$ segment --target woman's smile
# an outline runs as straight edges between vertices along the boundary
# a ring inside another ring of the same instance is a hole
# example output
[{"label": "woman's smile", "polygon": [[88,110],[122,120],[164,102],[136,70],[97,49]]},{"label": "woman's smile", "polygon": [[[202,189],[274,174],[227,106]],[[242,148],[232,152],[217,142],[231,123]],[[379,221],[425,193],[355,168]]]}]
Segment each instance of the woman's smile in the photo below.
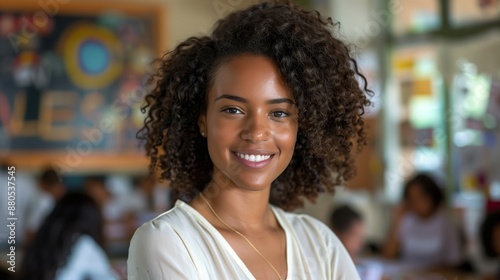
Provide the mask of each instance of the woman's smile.
[{"label": "woman's smile", "polygon": [[243,165],[247,167],[259,169],[263,168],[269,164],[273,158],[275,154],[267,151],[259,150],[252,150],[244,150],[234,151],[233,153],[238,161],[242,163]]}]

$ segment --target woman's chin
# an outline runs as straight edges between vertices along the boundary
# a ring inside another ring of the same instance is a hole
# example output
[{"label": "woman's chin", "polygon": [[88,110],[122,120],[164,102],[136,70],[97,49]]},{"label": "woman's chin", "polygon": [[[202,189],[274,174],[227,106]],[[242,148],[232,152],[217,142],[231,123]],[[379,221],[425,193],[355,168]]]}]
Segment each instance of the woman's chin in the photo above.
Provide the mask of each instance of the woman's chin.
[{"label": "woman's chin", "polygon": [[257,180],[251,180],[245,179],[247,180],[237,179],[235,177],[233,181],[238,188],[241,189],[248,191],[264,191],[269,190],[271,183],[272,182],[266,179],[260,180],[259,181],[256,177]]}]

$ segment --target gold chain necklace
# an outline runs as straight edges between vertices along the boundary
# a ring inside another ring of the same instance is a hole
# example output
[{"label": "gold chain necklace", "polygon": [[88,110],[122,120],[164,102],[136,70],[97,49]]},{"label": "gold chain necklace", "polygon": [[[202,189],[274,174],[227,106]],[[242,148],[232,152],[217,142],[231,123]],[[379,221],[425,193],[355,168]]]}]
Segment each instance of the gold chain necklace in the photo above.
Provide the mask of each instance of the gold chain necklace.
[{"label": "gold chain necklace", "polygon": [[211,211],[218,220],[228,228],[243,238],[252,248],[274,271],[277,275],[279,279],[279,280],[283,280],[280,274],[277,270],[268,259],[264,257],[256,247],[251,243],[249,239],[229,225],[222,220],[205,197],[204,197],[202,193],[200,193],[200,197],[203,199],[210,209]]}]

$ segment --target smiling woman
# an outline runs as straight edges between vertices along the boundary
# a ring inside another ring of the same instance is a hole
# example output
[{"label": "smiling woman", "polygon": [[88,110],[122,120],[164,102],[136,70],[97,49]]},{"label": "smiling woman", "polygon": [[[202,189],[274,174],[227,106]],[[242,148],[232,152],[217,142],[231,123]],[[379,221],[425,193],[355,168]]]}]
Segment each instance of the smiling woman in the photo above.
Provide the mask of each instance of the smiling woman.
[{"label": "smiling woman", "polygon": [[[148,110],[145,126],[138,133],[139,138],[145,140],[147,153],[151,158],[150,170],[162,169],[162,178],[171,180],[171,186],[179,196],[174,208],[140,227],[131,241],[128,264],[129,279],[357,279],[358,275],[347,253],[335,235],[322,223],[308,216],[288,213],[284,211],[301,206],[304,198],[314,200],[320,192],[333,192],[335,187],[353,176],[352,150],[361,148],[365,140],[363,116],[365,106],[369,105],[365,79],[358,71],[346,45],[332,35],[332,21],[321,17],[317,12],[308,12],[287,1],[268,1],[231,14],[217,23],[211,36],[189,38],[160,60],[157,74],[151,81],[157,85],[147,96],[144,108]],[[365,82],[364,90],[359,87],[356,77]]]}]

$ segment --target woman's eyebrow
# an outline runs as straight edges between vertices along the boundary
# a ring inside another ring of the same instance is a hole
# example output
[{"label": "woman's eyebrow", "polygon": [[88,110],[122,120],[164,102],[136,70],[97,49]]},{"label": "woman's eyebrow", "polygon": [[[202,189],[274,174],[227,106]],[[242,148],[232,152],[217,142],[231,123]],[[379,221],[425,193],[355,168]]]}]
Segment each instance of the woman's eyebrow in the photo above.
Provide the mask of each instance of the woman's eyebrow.
[{"label": "woman's eyebrow", "polygon": [[245,103],[248,101],[244,98],[240,97],[237,96],[224,94],[216,98],[215,101],[222,99],[227,99],[243,103]]},{"label": "woman's eyebrow", "polygon": [[[227,99],[243,103],[247,103],[247,100],[244,98],[232,95],[230,95],[224,94],[226,95],[222,95],[216,98],[215,101],[222,99]],[[266,101],[267,104],[273,104],[288,103],[294,105],[295,103],[292,99],[286,98],[279,98],[275,99],[271,99]]]},{"label": "woman's eyebrow", "polygon": [[295,103],[292,99],[286,98],[280,98],[276,99],[272,99],[265,102],[268,104],[273,104],[288,103],[294,105]]}]

